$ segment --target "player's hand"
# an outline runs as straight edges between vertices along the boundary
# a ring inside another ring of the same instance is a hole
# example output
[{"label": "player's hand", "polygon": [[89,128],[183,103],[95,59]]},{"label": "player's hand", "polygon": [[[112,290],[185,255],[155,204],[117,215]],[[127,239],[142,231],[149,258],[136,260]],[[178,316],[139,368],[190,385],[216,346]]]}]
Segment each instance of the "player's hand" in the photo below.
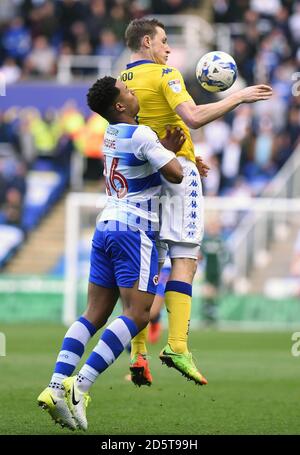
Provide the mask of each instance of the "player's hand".
[{"label": "player's hand", "polygon": [[182,146],[186,139],[184,132],[180,127],[176,127],[172,130],[171,126],[167,126],[166,129],[166,134],[165,138],[161,139],[160,141],[164,147],[176,153],[182,148]]},{"label": "player's hand", "polygon": [[268,100],[272,95],[272,89],[270,86],[261,84],[262,85],[258,85],[247,87],[239,91],[237,94],[239,96],[242,103],[251,103],[262,100]]},{"label": "player's hand", "polygon": [[199,173],[201,177],[207,177],[208,173],[208,172],[210,169],[210,167],[205,164],[200,156],[196,156],[196,166]]}]

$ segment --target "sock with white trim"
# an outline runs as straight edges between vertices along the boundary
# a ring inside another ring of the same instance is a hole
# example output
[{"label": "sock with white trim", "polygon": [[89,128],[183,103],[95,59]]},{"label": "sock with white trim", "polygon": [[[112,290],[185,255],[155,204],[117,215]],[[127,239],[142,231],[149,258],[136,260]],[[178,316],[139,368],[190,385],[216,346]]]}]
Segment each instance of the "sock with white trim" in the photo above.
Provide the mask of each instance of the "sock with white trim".
[{"label": "sock with white trim", "polygon": [[123,315],[113,321],[104,331],[98,343],[78,374],[76,384],[80,391],[85,392],[90,388],[100,374],[108,368],[119,356],[123,351],[130,341],[139,331],[134,321]]},{"label": "sock with white trim", "polygon": [[50,382],[49,387],[59,390],[62,388],[62,382],[65,377],[71,376],[79,362],[84,352],[86,345],[90,339],[96,332],[97,330],[94,325],[82,316],[75,322],[74,322],[68,330],[63,341],[61,350],[57,358],[55,369]]}]

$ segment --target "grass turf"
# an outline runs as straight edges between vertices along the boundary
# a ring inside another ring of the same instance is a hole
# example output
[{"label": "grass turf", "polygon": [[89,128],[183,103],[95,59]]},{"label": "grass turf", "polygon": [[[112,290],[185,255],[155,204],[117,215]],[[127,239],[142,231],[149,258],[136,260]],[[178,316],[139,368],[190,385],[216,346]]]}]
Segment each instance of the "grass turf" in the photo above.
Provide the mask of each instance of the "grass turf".
[{"label": "grass turf", "polygon": [[[108,435],[161,435],[294,434],[300,434],[298,402],[299,398],[299,379],[300,359],[291,355],[291,333],[259,333],[204,331],[193,331],[190,335],[190,345],[197,363],[209,382],[208,386],[199,387],[183,378],[178,372],[161,365],[157,355],[166,342],[166,332],[158,345],[149,347],[151,369],[154,379],[153,386],[137,388],[123,379],[128,368],[129,355],[125,353],[99,378],[92,390],[92,402],[88,408],[89,434]],[[65,330],[63,326],[39,325],[15,326],[7,325],[0,328],[6,336],[7,357],[0,357],[0,388],[1,404],[0,435],[36,435],[75,434],[54,425],[47,413],[38,408],[36,398],[49,381]],[[90,351],[93,347],[93,339],[88,346]]]}]

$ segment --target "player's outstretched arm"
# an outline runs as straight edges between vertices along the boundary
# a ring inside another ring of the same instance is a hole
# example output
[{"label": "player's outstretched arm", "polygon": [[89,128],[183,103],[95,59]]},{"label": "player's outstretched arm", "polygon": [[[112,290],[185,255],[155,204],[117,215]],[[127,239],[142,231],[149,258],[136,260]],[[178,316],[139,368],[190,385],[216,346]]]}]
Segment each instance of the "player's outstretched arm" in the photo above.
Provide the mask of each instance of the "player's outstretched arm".
[{"label": "player's outstretched arm", "polygon": [[272,95],[272,87],[265,85],[257,85],[253,86],[250,86],[231,94],[226,98],[220,101],[214,103],[203,105],[197,105],[192,101],[187,101],[180,104],[175,109],[177,114],[181,117],[188,127],[195,129],[199,128],[221,117],[238,106],[243,103],[251,103],[263,100],[268,100]]}]

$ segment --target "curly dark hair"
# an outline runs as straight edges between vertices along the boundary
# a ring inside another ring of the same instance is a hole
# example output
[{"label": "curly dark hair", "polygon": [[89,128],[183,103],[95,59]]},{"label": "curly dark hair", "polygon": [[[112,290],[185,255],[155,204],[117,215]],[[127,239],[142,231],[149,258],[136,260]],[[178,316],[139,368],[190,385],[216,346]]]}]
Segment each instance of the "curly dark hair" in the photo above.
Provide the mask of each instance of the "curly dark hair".
[{"label": "curly dark hair", "polygon": [[141,18],[143,19],[135,19],[130,22],[125,32],[125,39],[126,43],[130,50],[134,51],[138,51],[141,46],[141,41],[144,36],[148,35],[152,38],[156,35],[156,27],[161,27],[159,28],[165,29],[164,24],[160,22],[156,19],[147,19]]},{"label": "curly dark hair", "polygon": [[108,76],[106,76],[97,80],[90,88],[87,94],[87,103],[91,110],[97,113],[102,116],[108,120],[112,117],[110,111],[114,102],[120,93],[120,90],[115,86],[116,82],[115,78]]}]

